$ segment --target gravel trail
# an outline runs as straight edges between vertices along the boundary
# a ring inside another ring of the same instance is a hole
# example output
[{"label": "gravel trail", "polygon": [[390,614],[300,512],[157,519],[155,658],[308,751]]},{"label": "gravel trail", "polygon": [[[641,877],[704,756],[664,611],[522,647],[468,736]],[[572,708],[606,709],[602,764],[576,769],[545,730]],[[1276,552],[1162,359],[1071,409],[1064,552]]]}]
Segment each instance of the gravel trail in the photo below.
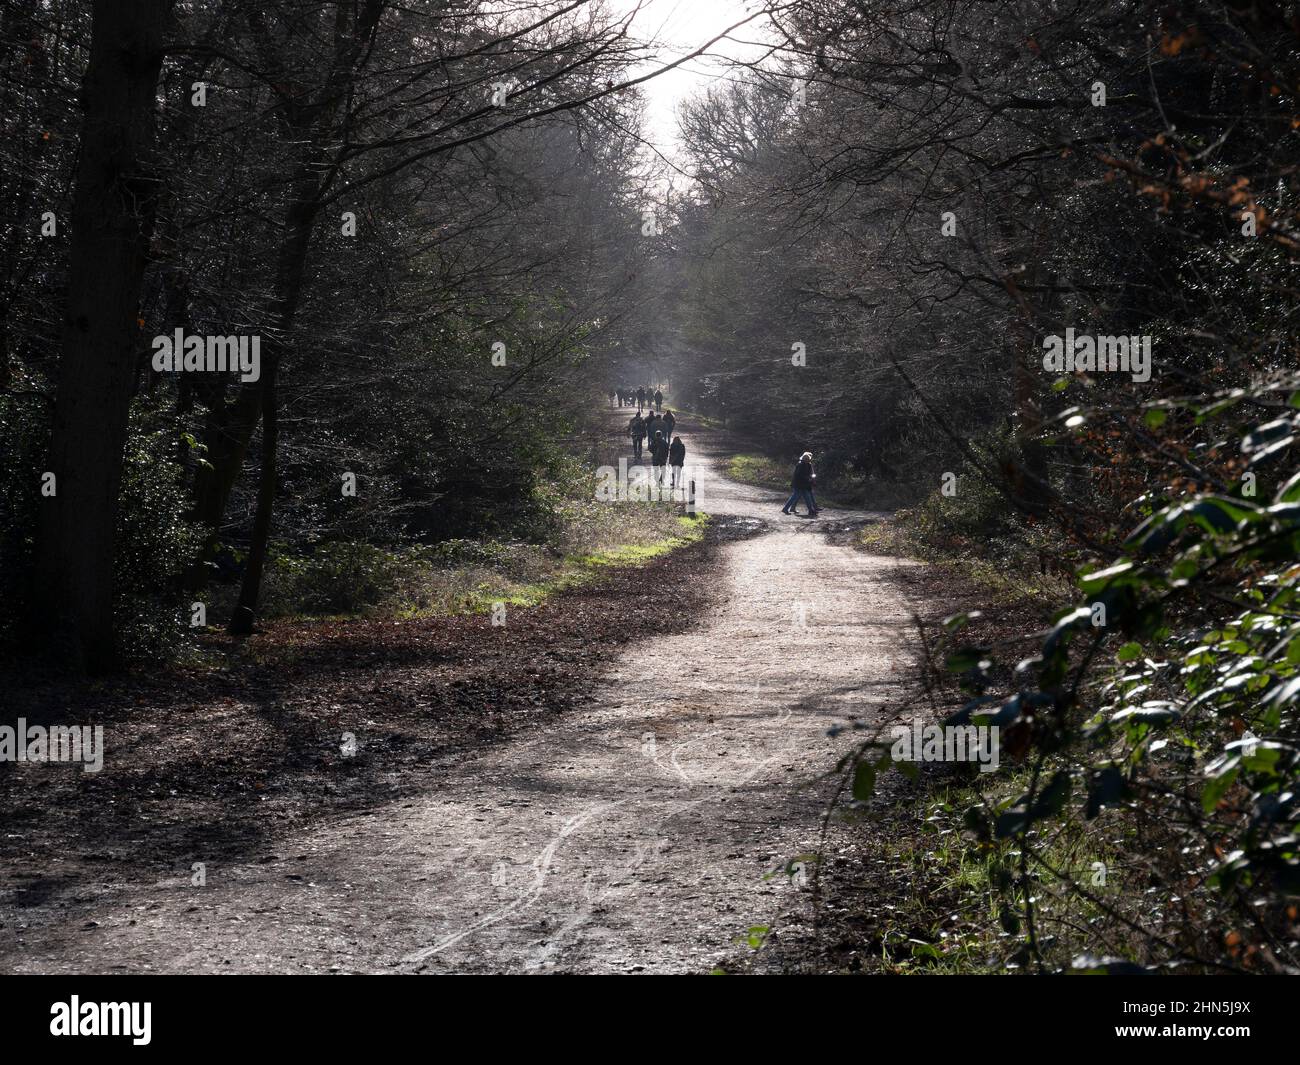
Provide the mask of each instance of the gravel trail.
[{"label": "gravel trail", "polygon": [[[787,946],[811,932],[810,868],[788,876],[780,867],[815,848],[830,784],[825,775],[853,738],[826,732],[852,715],[866,719],[897,690],[907,670],[908,604],[893,573],[899,562],[853,549],[846,541],[872,514],[828,508],[816,521],[780,514],[781,495],[726,479],[724,446],[715,433],[687,435],[707,512],[752,534],[722,544],[712,611],[688,632],[633,644],[607,669],[596,704],[545,728],[438,766],[421,796],[313,826],[278,842],[285,860],[208,868],[202,890],[181,879],[133,885],[110,905],[28,916],[20,950],[10,942],[0,961],[7,971],[174,972],[704,972],[750,949],[742,944],[752,926],[773,927]],[[655,587],[627,609],[672,611],[672,589]]]}]

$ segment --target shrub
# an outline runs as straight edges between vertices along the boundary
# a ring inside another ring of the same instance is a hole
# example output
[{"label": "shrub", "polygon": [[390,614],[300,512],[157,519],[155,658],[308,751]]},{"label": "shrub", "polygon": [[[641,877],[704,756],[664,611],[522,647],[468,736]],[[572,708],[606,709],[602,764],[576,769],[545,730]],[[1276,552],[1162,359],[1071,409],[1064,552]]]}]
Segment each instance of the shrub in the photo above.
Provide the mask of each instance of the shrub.
[{"label": "shrub", "polygon": [[[1194,965],[1206,970],[1272,971],[1297,962],[1293,901],[1300,892],[1300,525],[1300,467],[1286,460],[1300,429],[1300,394],[1290,385],[1162,403],[1159,410],[1203,422],[1228,419],[1249,465],[1234,492],[1182,491],[1165,500],[1139,499],[1133,509],[1145,515],[1112,560],[1078,570],[1079,603],[1059,611],[1037,654],[1007,672],[989,647],[958,646],[946,661],[970,700],[944,723],[998,726],[1003,749],[1020,759],[1016,792],[992,784],[964,814],[964,826],[999,864],[1002,926],[1018,944],[1015,964],[1067,965],[1045,932],[1057,897],[1089,905],[1089,941],[1128,943],[1130,957],[1109,961],[1080,957],[1076,967],[1122,971],[1132,966]],[[1082,832],[1090,832],[1098,851],[1118,846],[1129,882],[1121,897],[1102,897],[1080,868],[1064,868],[1051,857]],[[892,762],[886,744],[875,739],[858,750],[856,778],[869,784]],[[996,676],[1014,676],[1013,690],[995,694]],[[946,624],[956,634],[968,619],[959,615]],[[1076,910],[1060,926],[1077,933]],[[1070,419],[1081,427],[1091,415],[1085,410]]]}]

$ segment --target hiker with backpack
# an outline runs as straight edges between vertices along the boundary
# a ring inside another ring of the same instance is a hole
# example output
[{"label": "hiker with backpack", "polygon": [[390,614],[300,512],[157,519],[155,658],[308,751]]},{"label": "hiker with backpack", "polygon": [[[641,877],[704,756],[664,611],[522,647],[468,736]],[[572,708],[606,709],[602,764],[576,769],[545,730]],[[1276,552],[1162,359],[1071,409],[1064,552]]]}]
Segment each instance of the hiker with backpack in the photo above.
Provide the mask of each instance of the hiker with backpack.
[{"label": "hiker with backpack", "polygon": [[677,488],[680,480],[684,484],[684,477],[683,470],[685,455],[685,446],[681,437],[677,436],[673,440],[669,450],[669,462],[672,468],[671,479],[671,488]]},{"label": "hiker with backpack", "polygon": [[805,452],[799,459],[795,466],[792,477],[792,492],[781,511],[786,514],[795,514],[798,500],[802,498],[809,508],[808,517],[815,517],[819,512],[813,493],[815,478],[811,452]]}]

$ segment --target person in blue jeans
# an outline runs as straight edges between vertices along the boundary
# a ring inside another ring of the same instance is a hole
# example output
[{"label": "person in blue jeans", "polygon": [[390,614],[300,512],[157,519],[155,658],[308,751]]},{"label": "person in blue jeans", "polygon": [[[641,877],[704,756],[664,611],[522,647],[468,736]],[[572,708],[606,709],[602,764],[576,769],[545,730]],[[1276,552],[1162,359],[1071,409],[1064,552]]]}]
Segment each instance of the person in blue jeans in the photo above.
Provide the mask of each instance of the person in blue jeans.
[{"label": "person in blue jeans", "polygon": [[782,509],[783,513],[789,514],[796,513],[797,502],[802,498],[808,507],[809,517],[815,517],[819,512],[813,493],[813,486],[815,479],[811,452],[805,452],[796,463],[792,478],[792,493]]}]

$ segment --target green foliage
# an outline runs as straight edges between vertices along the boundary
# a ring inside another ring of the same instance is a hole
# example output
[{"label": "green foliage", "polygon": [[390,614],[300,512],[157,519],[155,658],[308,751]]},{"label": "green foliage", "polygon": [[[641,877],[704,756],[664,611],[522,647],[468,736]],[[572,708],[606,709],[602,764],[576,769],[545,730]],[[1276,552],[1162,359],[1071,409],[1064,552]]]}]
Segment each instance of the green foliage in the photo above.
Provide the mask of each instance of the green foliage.
[{"label": "green foliage", "polygon": [[364,543],[344,542],[318,545],[312,554],[304,556],[277,553],[267,577],[267,613],[299,613],[313,615],[334,615],[358,613],[392,600],[396,595],[409,561],[397,553]]},{"label": "green foliage", "polygon": [[[1062,836],[1094,822],[1111,838],[1123,837],[1125,858],[1145,862],[1155,883],[1177,885],[1177,891],[1128,895],[1095,921],[1128,939],[1134,961],[1146,966],[1194,962],[1209,968],[1259,969],[1265,957],[1289,957],[1294,902],[1300,891],[1300,506],[1289,498],[1298,483],[1293,448],[1300,424],[1293,384],[1165,405],[1228,423],[1219,430],[1237,438],[1259,482],[1278,485],[1264,498],[1186,491],[1154,506],[1125,540],[1115,561],[1078,570],[1078,604],[1060,609],[1037,654],[1012,667],[987,648],[963,647],[948,655],[945,668],[959,675],[971,700],[945,723],[996,725],[1021,760],[1021,788],[992,787],[964,812],[964,828],[989,852],[1021,858],[1003,893],[1004,928],[1017,913],[1018,962],[1049,963],[1050,947],[1032,930],[1054,891],[1095,900],[1093,885],[1048,858]],[[878,742],[857,755],[854,796],[863,799],[880,767]],[[995,675],[1013,677],[1013,691],[996,695]],[[958,632],[965,619],[953,618],[948,630]],[[1074,416],[1080,428],[1092,414]]]},{"label": "green foliage", "polygon": [[743,483],[767,487],[781,488],[788,486],[790,479],[790,470],[786,469],[784,464],[766,456],[751,454],[738,454],[731,457],[728,464],[728,476]]},{"label": "green foliage", "polygon": [[[180,439],[176,420],[146,397],[133,404],[126,443],[118,515],[115,584],[118,646],[127,663],[166,661],[182,646],[188,627],[188,611],[183,611],[178,578],[202,541],[196,529],[183,519],[187,506],[185,461],[193,455],[190,445]],[[12,654],[21,635],[21,624],[30,596],[41,592],[30,587],[33,552],[40,525],[41,479],[48,442],[48,409],[35,394],[22,397],[0,397],[0,451],[6,456],[0,470],[0,647]]]},{"label": "green foliage", "polygon": [[1020,458],[1019,445],[1004,428],[982,434],[969,443],[981,466],[977,469],[965,461],[954,466],[953,495],[942,492],[943,480],[936,473],[931,492],[920,502],[897,512],[891,528],[875,532],[884,546],[927,561],[949,565],[969,580],[1012,594],[1042,594],[1043,562],[1050,558],[1057,569],[1066,548],[1058,534],[1047,524],[1024,515],[1008,498],[1004,487],[989,472],[1009,468]]},{"label": "green foliage", "polygon": [[183,518],[188,506],[184,461],[193,449],[179,435],[175,423],[146,398],[134,404],[124,455],[123,477],[119,497],[116,569],[118,643],[126,661],[146,663],[169,659],[182,645],[190,621],[179,586],[180,576],[202,543],[202,532]]},{"label": "green foliage", "polygon": [[38,523],[42,461],[47,445],[46,409],[38,396],[11,396],[0,394],[0,563],[0,653],[11,649],[19,634],[19,623],[28,603],[30,570]]}]

